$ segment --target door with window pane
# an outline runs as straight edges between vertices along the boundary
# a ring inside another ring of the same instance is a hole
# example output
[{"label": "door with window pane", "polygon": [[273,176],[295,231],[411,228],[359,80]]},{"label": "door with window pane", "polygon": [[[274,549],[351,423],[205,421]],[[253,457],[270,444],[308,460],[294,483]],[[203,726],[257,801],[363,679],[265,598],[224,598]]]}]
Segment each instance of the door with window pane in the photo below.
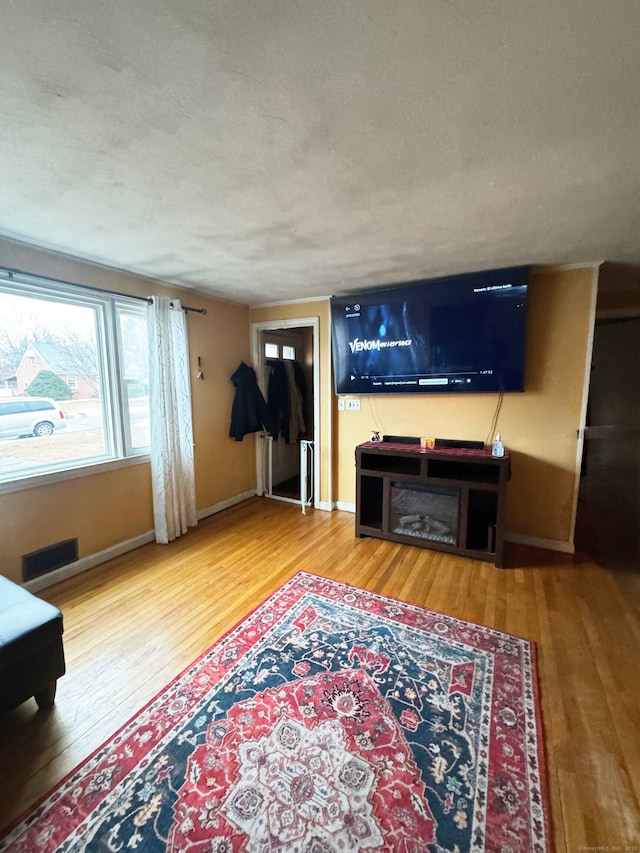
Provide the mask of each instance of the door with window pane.
[{"label": "door with window pane", "polygon": [[[300,500],[300,439],[310,439],[313,433],[311,397],[312,381],[311,352],[312,329],[301,328],[293,330],[261,331],[261,347],[262,359],[259,378],[260,385],[272,416],[271,469],[272,495],[281,499]],[[295,385],[295,394],[302,409],[296,413],[292,410],[297,404],[289,399],[291,385]]]},{"label": "door with window pane", "polygon": [[263,341],[262,388],[270,409],[270,413],[276,413],[272,425],[273,442],[271,463],[272,493],[286,497],[300,498],[299,472],[299,447],[295,438],[292,442],[288,432],[285,438],[285,426],[284,421],[288,408],[288,398],[285,405],[279,405],[276,401],[278,396],[288,395],[288,382],[285,361],[295,359],[302,346],[298,336],[292,333],[263,332]]}]

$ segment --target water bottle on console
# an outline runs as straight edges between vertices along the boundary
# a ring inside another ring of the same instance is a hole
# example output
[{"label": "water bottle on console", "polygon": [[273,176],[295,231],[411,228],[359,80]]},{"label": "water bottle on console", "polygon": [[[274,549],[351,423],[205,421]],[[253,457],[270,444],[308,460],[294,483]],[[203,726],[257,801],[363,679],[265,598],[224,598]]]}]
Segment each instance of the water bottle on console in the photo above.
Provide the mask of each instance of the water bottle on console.
[{"label": "water bottle on console", "polygon": [[495,457],[500,458],[504,456],[504,446],[501,437],[500,433],[498,431],[492,444],[492,456]]}]

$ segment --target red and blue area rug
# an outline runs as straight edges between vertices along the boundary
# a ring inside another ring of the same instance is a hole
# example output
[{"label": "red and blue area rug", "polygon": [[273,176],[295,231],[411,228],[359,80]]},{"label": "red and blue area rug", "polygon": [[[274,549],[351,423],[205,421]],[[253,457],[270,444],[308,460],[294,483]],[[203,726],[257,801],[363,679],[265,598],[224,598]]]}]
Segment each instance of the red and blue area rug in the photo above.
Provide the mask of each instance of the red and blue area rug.
[{"label": "red and blue area rug", "polygon": [[309,574],[299,573],[240,623],[49,794],[32,813],[0,841],[1,851],[188,851],[192,853],[339,853],[373,851],[409,853],[549,851],[553,848],[550,832],[534,647],[525,640]]}]

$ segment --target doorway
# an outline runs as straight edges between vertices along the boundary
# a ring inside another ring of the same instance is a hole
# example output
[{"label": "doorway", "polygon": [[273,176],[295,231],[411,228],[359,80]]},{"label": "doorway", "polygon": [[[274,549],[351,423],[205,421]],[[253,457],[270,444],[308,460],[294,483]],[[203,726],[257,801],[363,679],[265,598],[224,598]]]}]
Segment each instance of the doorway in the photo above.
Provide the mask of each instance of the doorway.
[{"label": "doorway", "polygon": [[256,456],[257,492],[263,496],[292,503],[300,503],[304,509],[306,505],[317,506],[320,492],[319,441],[318,332],[318,318],[304,318],[290,321],[277,321],[252,324],[252,346],[253,362],[260,388],[269,405],[272,422],[270,435],[264,435],[257,439]]},{"label": "doorway", "polygon": [[640,384],[637,377],[640,371],[640,317],[598,318],[595,326],[587,418],[576,524],[576,547],[607,568],[628,571],[640,571]]}]

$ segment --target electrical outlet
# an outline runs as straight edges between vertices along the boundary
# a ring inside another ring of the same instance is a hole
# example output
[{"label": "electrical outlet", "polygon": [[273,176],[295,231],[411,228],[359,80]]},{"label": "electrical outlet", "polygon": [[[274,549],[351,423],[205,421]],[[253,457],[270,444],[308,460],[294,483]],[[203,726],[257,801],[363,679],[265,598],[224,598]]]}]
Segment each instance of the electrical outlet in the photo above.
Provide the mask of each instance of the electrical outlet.
[{"label": "electrical outlet", "polygon": [[346,406],[347,410],[354,411],[360,411],[360,399],[349,399]]},{"label": "electrical outlet", "polygon": [[339,397],[338,400],[338,411],[344,411],[345,407],[345,402],[343,397]]}]

